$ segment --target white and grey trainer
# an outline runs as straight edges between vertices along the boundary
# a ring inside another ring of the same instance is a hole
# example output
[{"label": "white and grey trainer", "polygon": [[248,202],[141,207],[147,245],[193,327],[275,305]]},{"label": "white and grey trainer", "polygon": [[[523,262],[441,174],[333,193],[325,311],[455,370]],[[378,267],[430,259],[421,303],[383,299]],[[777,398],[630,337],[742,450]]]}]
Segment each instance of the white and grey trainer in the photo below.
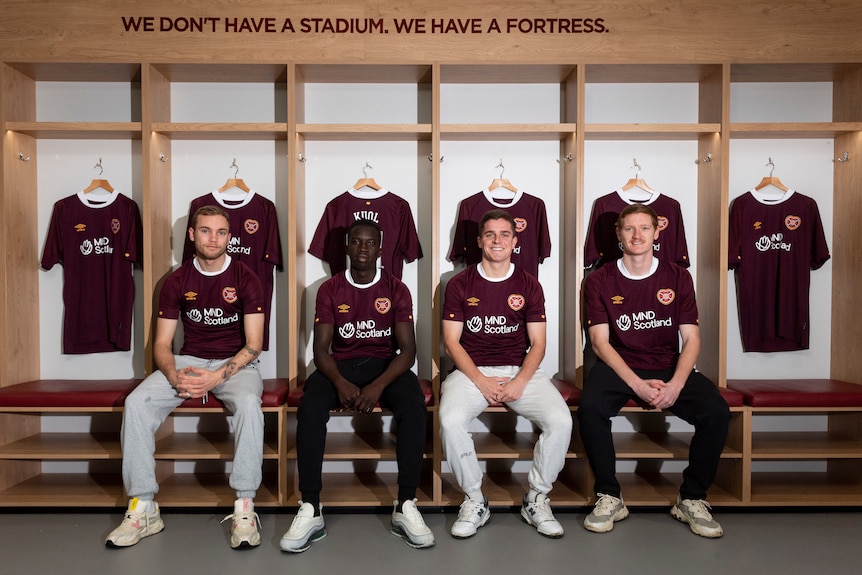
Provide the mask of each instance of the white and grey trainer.
[{"label": "white and grey trainer", "polygon": [[451,529],[451,535],[456,538],[460,539],[469,538],[476,534],[478,528],[486,524],[490,517],[490,511],[486,501],[478,501],[465,497],[464,502],[460,505],[458,516]]},{"label": "white and grey trainer", "polygon": [[395,507],[393,511],[390,526],[390,530],[393,534],[403,538],[408,545],[414,548],[426,548],[435,545],[435,539],[433,534],[426,524],[416,505],[416,499],[404,501],[402,504],[400,513],[398,510],[398,501],[393,502]]},{"label": "white and grey trainer", "polygon": [[317,541],[325,537],[327,533],[324,520],[322,514],[315,516],[313,504],[300,502],[300,507],[289,529],[282,537],[280,541],[280,550],[292,553],[300,553],[308,549],[313,541]]},{"label": "white and grey trainer", "polygon": [[545,494],[539,494],[534,501],[529,501],[525,495],[521,509],[521,517],[526,523],[535,527],[539,534],[551,538],[561,538],[564,534],[564,529],[554,516],[550,506],[550,501]]}]

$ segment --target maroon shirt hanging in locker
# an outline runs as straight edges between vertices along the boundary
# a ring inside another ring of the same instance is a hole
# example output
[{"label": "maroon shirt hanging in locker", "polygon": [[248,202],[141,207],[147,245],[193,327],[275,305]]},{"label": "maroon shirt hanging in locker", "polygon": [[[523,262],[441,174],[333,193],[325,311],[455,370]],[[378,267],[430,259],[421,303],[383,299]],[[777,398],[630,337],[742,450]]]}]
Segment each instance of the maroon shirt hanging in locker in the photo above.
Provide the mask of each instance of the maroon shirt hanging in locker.
[{"label": "maroon shirt hanging in locker", "polygon": [[[810,272],[820,268],[830,257],[829,251],[817,204],[813,199],[792,190],[788,190],[778,198],[750,190],[733,201],[730,212],[729,268],[735,270],[741,334],[744,352],[775,352],[808,349],[810,336],[809,313]],[[818,313],[829,313],[828,309],[819,308]]]},{"label": "maroon shirt hanging in locker", "polygon": [[115,190],[108,196],[79,193],[57,201],[54,205],[41,262],[43,268],[50,269],[57,263],[63,264],[63,302],[65,307],[63,325],[63,351],[66,355],[130,350],[135,290],[133,271],[133,264],[140,261],[141,229],[140,213],[134,201]]},{"label": "maroon shirt hanging in locker", "polygon": [[664,261],[671,261],[688,269],[690,263],[681,209],[679,202],[663,194],[655,193],[647,200],[636,202],[629,199],[623,191],[618,190],[595,200],[591,213],[584,250],[584,267],[600,266],[620,258],[622,254],[616,234],[615,225],[619,215],[624,208],[635,203],[639,203],[651,207],[658,215],[660,236],[654,243],[654,255]]},{"label": "maroon shirt hanging in locker", "polygon": [[538,278],[539,264],[551,254],[551,243],[545,204],[540,198],[518,191],[513,194],[499,191],[490,192],[486,190],[473,195],[461,201],[456,222],[454,238],[449,255],[450,262],[463,259],[467,265],[479,263],[483,255],[477,241],[479,233],[478,223],[486,212],[492,209],[504,209],[515,219],[518,242],[512,254],[511,262]]},{"label": "maroon shirt hanging in locker", "polygon": [[372,220],[379,225],[383,233],[381,248],[380,265],[399,279],[402,275],[404,261],[411,262],[423,256],[422,251],[411,210],[406,200],[386,190],[349,190],[330,201],[326,206],[307,252],[328,263],[333,276],[347,268],[346,257],[346,235],[348,227],[353,221],[364,219]]}]

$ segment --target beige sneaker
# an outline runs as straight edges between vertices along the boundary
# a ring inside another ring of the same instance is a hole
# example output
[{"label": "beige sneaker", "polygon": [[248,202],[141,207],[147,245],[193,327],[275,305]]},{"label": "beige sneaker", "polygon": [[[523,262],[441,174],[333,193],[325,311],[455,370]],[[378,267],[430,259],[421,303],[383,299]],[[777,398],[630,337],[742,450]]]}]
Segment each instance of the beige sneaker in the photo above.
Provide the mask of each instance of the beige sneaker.
[{"label": "beige sneaker", "polygon": [[234,513],[223,518],[221,523],[229,519],[233,519],[231,527],[231,533],[230,546],[234,549],[249,549],[259,546],[261,541],[259,529],[259,517],[254,511],[254,506],[252,500],[248,498],[236,499],[234,509]]},{"label": "beige sneaker", "polygon": [[105,542],[106,546],[114,548],[128,547],[136,544],[142,538],[161,532],[164,528],[164,524],[160,517],[159,508],[157,502],[152,502],[148,510],[138,510],[139,502],[137,498],[133,498],[130,502],[124,518],[120,525],[109,534]]},{"label": "beige sneaker", "polygon": [[629,514],[628,510],[625,506],[622,498],[618,498],[610,495],[599,493],[597,501],[593,511],[584,519],[584,526],[587,530],[599,533],[607,532],[613,529],[614,523],[626,518]]},{"label": "beige sneaker", "polygon": [[678,495],[678,502],[671,510],[671,515],[678,520],[688,524],[692,532],[700,536],[710,538],[717,538],[723,536],[723,530],[721,526],[712,516],[710,511],[711,507],[705,500],[695,500],[687,499],[681,500]]}]

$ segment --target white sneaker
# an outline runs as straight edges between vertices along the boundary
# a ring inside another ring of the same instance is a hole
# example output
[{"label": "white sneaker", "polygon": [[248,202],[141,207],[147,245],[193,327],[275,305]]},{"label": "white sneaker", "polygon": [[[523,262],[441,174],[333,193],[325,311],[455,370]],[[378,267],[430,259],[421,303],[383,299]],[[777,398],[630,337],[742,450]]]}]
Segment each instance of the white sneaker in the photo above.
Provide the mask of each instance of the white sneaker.
[{"label": "white sneaker", "polygon": [[671,515],[675,518],[683,522],[688,524],[692,532],[703,537],[712,538],[722,537],[723,531],[721,525],[712,516],[710,511],[711,507],[705,500],[695,500],[687,499],[681,500],[678,495],[678,502],[671,510]]},{"label": "white sneaker", "polygon": [[233,519],[231,527],[231,533],[230,546],[234,549],[247,549],[259,546],[261,541],[259,529],[259,517],[254,511],[254,507],[251,499],[244,498],[236,500],[233,514],[228,515],[222,519],[221,523],[229,519]]},{"label": "white sneaker", "polygon": [[523,501],[521,511],[521,517],[526,523],[535,527],[539,534],[551,538],[561,538],[564,534],[564,530],[561,524],[555,519],[550,506],[550,501],[545,494],[538,494],[535,501],[527,501],[526,495]]},{"label": "white sneaker", "polygon": [[587,530],[599,533],[607,532],[613,529],[614,522],[619,521],[626,518],[629,513],[622,499],[609,495],[599,493],[597,501],[594,510],[584,519],[584,526]]},{"label": "white sneaker", "polygon": [[309,503],[300,502],[300,507],[289,529],[282,537],[280,541],[280,547],[282,551],[293,553],[299,553],[308,549],[313,541],[317,541],[325,537],[327,533],[322,513],[318,516],[314,516],[314,507]]},{"label": "white sneaker", "polygon": [[397,511],[398,501],[394,501],[394,508],[390,525],[390,529],[393,534],[403,538],[408,545],[414,548],[425,548],[433,546],[435,543],[434,535],[425,523],[422,516],[415,503],[417,499],[403,501],[401,513]]},{"label": "white sneaker", "polygon": [[458,516],[451,529],[451,536],[461,539],[468,538],[476,534],[478,528],[486,524],[490,517],[490,510],[485,502],[478,501],[465,497],[464,501],[461,505],[459,511]]},{"label": "white sneaker", "polygon": [[134,545],[142,538],[161,532],[164,528],[164,524],[160,517],[158,503],[152,502],[149,510],[138,510],[139,501],[134,497],[130,502],[124,518],[120,525],[109,534],[105,542],[106,546],[115,548],[128,547]]}]

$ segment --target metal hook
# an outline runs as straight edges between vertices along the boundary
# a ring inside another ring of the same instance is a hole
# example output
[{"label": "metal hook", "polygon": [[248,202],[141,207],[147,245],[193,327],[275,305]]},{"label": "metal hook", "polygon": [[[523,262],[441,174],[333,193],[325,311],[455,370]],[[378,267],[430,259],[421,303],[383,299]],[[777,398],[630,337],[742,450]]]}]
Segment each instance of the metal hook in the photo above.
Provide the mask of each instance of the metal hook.
[{"label": "metal hook", "polygon": [[833,159],[833,162],[842,163],[847,162],[849,159],[849,153],[845,151],[842,157]]},{"label": "metal hook", "polygon": [[302,163],[304,163],[307,161],[307,157],[302,153],[300,152],[298,155],[298,161]]},{"label": "metal hook", "polygon": [[239,170],[238,166],[236,163],[236,158],[233,158],[232,164],[228,167],[231,168],[235,168],[234,178],[236,178],[238,174],[238,170]]},{"label": "metal hook", "polygon": [[636,168],[635,179],[637,179],[641,170],[642,170],[641,166],[638,164],[636,158],[633,158],[633,163],[632,168]]},{"label": "metal hook", "polygon": [[164,153],[160,153],[159,156],[160,161],[164,163],[166,163],[168,160]]},{"label": "metal hook", "polygon": [[363,175],[363,177],[368,178],[367,174],[366,169],[373,169],[373,168],[368,161],[367,159],[362,169]]},{"label": "metal hook", "polygon": [[775,165],[771,157],[768,157],[768,162],[764,165],[767,166],[771,166],[770,174],[769,175],[770,178],[773,177],[773,173],[775,168]]},{"label": "metal hook", "polygon": [[29,156],[25,157],[23,152],[20,152],[19,150],[19,160],[26,162],[27,162],[31,159],[30,158]]},{"label": "metal hook", "polygon": [[495,168],[499,168],[501,169],[499,177],[499,179],[503,179],[503,175],[505,171],[505,167],[504,167],[502,158],[501,158],[498,164]]},{"label": "metal hook", "polygon": [[711,152],[708,152],[706,156],[707,157],[705,157],[701,159],[696,159],[695,162],[696,164],[703,163],[708,163],[712,161],[712,156]]},{"label": "metal hook", "polygon": [[102,162],[102,158],[99,158],[98,162],[95,164],[93,168],[99,168],[100,170],[99,176],[101,176],[102,175],[104,170],[103,167]]}]

